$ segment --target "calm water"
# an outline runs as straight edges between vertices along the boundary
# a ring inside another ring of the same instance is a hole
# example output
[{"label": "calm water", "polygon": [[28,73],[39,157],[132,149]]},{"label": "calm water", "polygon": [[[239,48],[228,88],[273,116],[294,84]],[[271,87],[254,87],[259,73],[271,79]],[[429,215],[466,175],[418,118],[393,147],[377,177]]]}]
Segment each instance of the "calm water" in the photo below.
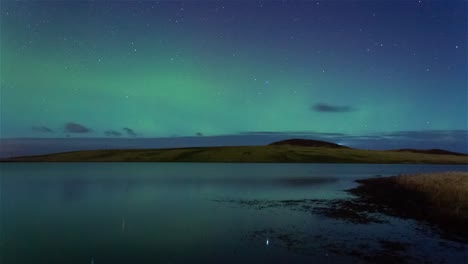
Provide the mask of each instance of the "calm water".
[{"label": "calm water", "polygon": [[32,263],[84,263],[88,264],[113,263],[245,263],[249,262],[278,263],[361,263],[363,258],[349,252],[357,248],[369,254],[380,249],[382,240],[401,241],[409,245],[405,252],[417,262],[422,258],[437,263],[468,263],[468,245],[441,239],[438,234],[416,222],[389,217],[389,222],[381,224],[354,224],[321,215],[282,208],[269,208],[260,210],[221,201],[241,200],[337,199],[349,196],[343,190],[356,186],[354,179],[391,175],[400,173],[468,170],[467,166],[421,165],[361,165],[339,164],[226,164],[140,163],[74,163],[42,164],[2,163],[0,167],[0,264]]}]

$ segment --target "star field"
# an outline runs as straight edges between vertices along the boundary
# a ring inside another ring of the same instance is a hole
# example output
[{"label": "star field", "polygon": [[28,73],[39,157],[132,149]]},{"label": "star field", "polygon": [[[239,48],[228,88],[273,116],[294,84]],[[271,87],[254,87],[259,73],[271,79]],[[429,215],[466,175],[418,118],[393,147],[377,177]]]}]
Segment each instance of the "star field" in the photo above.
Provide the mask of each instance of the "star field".
[{"label": "star field", "polygon": [[[215,136],[264,131],[277,132],[304,131],[358,135],[404,131],[467,130],[467,3],[463,1],[131,1],[50,1],[3,1],[1,7],[1,138],[36,137],[164,137],[204,135]],[[70,123],[84,127],[79,129],[66,129]]]}]

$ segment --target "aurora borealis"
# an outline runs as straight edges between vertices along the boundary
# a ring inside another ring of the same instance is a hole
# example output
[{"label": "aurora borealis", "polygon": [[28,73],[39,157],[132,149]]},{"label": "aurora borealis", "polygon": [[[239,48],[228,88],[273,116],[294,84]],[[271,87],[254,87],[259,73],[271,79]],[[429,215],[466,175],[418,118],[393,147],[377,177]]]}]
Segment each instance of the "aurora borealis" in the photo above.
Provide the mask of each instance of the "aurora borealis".
[{"label": "aurora borealis", "polygon": [[135,138],[208,137],[227,139],[216,144],[231,144],[229,136],[256,136],[260,134],[345,136],[394,135],[413,132],[413,140],[424,139],[419,133],[431,135],[432,142],[438,142],[440,147],[465,151],[467,123],[467,1],[338,1],[35,1],[2,1],[0,8],[1,20],[1,138]]}]

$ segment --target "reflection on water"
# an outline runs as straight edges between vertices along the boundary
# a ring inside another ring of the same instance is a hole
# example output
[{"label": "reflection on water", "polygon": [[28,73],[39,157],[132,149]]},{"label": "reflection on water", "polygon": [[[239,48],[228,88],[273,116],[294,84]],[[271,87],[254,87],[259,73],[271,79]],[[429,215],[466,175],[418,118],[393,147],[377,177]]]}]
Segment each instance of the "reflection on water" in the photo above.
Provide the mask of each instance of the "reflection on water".
[{"label": "reflection on water", "polygon": [[[210,164],[150,163],[72,163],[42,164],[2,163],[0,167],[0,210],[0,263],[168,263],[209,262],[238,263],[244,261],[304,263],[357,262],[375,262],[385,258],[395,261],[419,262],[421,258],[462,264],[468,257],[468,245],[445,240],[416,222],[389,217],[366,223],[348,221],[328,216],[319,210],[328,202],[349,197],[343,190],[355,187],[355,179],[415,172],[467,170],[465,166],[418,165],[284,164]],[[225,201],[258,201],[247,206]],[[307,201],[300,204],[292,201]],[[262,210],[253,210],[256,205]]]}]

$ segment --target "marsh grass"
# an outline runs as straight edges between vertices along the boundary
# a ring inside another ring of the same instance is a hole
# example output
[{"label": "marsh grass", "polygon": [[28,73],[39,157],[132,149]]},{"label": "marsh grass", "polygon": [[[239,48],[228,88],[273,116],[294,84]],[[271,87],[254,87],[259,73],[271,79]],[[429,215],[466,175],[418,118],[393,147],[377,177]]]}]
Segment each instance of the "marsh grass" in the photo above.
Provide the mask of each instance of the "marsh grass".
[{"label": "marsh grass", "polygon": [[437,226],[451,236],[455,235],[465,241],[468,241],[468,172],[443,172],[441,173],[426,173],[367,179],[357,181],[363,185],[351,190],[351,192],[371,202],[387,206],[392,215],[426,221]]},{"label": "marsh grass", "polygon": [[403,175],[391,178],[396,185],[408,191],[420,194],[422,199],[436,211],[441,214],[446,215],[452,215],[456,217],[463,217],[467,219],[467,225],[468,223],[468,172],[446,172],[444,173],[428,173],[409,175]]}]

